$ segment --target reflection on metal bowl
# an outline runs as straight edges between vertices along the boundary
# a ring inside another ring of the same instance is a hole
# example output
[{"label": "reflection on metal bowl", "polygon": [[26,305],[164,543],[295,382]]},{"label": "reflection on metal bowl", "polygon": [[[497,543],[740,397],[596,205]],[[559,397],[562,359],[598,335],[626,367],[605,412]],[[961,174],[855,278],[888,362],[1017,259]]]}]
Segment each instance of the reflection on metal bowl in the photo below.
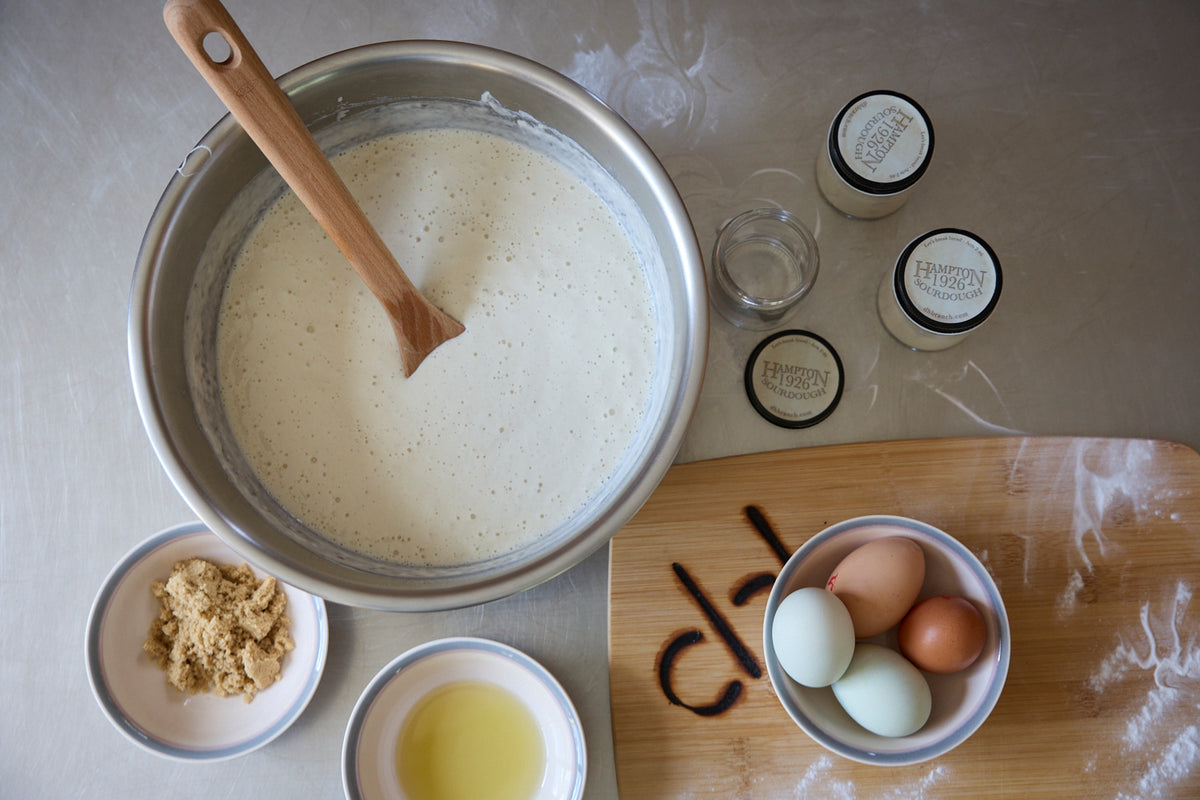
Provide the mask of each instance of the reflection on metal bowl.
[{"label": "reflection on metal bowl", "polygon": [[472,605],[522,591],[569,568],[606,543],[650,495],[675,457],[699,394],[707,345],[707,312],[702,263],[695,236],[677,191],[650,149],[618,115],[579,86],[555,72],[517,56],[469,44],[413,41],[372,45],[327,56],[281,77],[280,83],[326,152],[334,152],[370,138],[403,130],[405,115],[377,113],[387,106],[419,100],[432,107],[488,100],[513,118],[512,137],[524,140],[530,118],[572,140],[601,167],[604,180],[619,188],[629,213],[618,212],[641,248],[654,306],[657,348],[648,409],[623,458],[606,483],[571,518],[511,552],[474,562],[438,568],[378,561],[339,546],[301,522],[264,489],[238,447],[221,404],[215,352],[216,318],[229,265],[262,212],[282,190],[282,182],[238,125],[226,116],[200,141],[168,185],[145,233],[132,289],[129,322],[129,354],[137,402],[149,437],[172,482],[203,521],[244,557],[287,582],[335,602],[393,610],[431,610]]}]

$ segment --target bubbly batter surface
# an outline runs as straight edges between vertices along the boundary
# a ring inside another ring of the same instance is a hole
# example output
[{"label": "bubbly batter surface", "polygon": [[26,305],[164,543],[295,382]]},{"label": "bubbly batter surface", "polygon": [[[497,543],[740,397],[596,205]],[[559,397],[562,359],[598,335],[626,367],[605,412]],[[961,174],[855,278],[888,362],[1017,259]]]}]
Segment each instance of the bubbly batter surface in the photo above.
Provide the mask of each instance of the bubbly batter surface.
[{"label": "bubbly batter surface", "polygon": [[653,310],[646,275],[623,228],[603,201],[569,169],[532,149],[493,134],[446,128],[396,134],[359,145],[334,159],[334,164],[411,279],[433,302],[466,325],[466,333],[442,345],[407,379],[402,374],[397,345],[381,307],[294,195],[288,193],[271,208],[242,249],[223,296],[218,333],[218,366],[222,396],[235,436],[263,484],[289,511],[332,540],[372,557],[406,563],[453,564],[498,555],[532,541],[583,505],[615,470],[647,407],[655,347]]}]

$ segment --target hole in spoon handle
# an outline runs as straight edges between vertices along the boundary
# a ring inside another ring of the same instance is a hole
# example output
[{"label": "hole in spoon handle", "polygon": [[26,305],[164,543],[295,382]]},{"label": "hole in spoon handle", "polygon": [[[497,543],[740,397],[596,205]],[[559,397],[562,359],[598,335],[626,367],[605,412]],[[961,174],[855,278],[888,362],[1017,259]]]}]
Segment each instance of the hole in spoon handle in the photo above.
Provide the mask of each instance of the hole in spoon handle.
[{"label": "hole in spoon handle", "polygon": [[224,72],[245,70],[266,71],[234,20],[219,0],[168,0],[163,9],[164,22],[181,48],[201,73],[211,81]]},{"label": "hole in spoon handle", "polygon": [[234,59],[234,50],[228,39],[220,32],[214,31],[205,35],[201,42],[201,48],[208,58],[210,64],[215,67],[231,66]]}]

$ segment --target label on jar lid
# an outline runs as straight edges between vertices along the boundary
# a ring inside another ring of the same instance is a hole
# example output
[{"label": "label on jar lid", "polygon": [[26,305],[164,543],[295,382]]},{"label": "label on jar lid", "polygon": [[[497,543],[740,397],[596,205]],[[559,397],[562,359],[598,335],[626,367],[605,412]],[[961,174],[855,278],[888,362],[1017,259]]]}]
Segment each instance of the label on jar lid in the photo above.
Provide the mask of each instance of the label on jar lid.
[{"label": "label on jar lid", "polygon": [[910,98],[895,92],[878,91],[865,94],[853,99],[839,112],[830,129],[829,146],[831,161],[843,179],[861,191],[876,194],[899,192],[916,183],[928,166],[934,145],[932,124],[922,108]]},{"label": "label on jar lid", "polygon": [[841,398],[844,380],[842,363],[837,353],[827,341],[807,331],[787,330],[770,336],[758,345],[749,358],[744,375],[745,388],[750,401],[758,413],[773,424],[788,428],[805,428],[822,421],[832,413]]},{"label": "label on jar lid", "polygon": [[906,314],[918,325],[938,333],[960,333],[970,330],[983,322],[997,305],[1002,285],[1002,275],[999,262],[994,252],[982,239],[964,230],[947,228],[932,231],[916,238],[905,248],[897,262],[894,274],[894,286],[898,302]]}]

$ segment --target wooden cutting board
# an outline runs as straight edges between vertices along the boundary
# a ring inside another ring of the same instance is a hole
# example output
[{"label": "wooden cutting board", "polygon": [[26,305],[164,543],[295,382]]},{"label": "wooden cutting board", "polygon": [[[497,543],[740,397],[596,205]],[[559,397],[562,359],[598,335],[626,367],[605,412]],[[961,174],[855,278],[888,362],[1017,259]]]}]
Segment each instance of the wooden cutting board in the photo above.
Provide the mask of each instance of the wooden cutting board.
[{"label": "wooden cutting board", "polygon": [[[617,778],[622,799],[731,798],[1021,797],[1200,797],[1200,598],[1192,598],[1200,578],[1200,454],[1182,445],[1160,441],[1058,438],[965,439],[858,444],[759,454],[674,466],[645,507],[612,541],[610,588],[610,677]],[[814,744],[782,711],[764,671],[754,676],[734,654],[739,644],[762,666],[762,619],[767,590],[786,555],[829,524],[866,514],[897,514],[930,522],[965,543],[992,573],[1005,600],[1012,631],[1012,662],[1004,693],[989,719],[972,738],[943,757],[911,767],[872,767],[845,760]],[[747,521],[746,506],[760,508],[783,547],[774,547]],[[734,681],[743,689],[728,709],[707,716],[696,711],[717,703]],[[668,655],[669,669],[661,676],[659,665],[672,642],[694,642]]]}]

